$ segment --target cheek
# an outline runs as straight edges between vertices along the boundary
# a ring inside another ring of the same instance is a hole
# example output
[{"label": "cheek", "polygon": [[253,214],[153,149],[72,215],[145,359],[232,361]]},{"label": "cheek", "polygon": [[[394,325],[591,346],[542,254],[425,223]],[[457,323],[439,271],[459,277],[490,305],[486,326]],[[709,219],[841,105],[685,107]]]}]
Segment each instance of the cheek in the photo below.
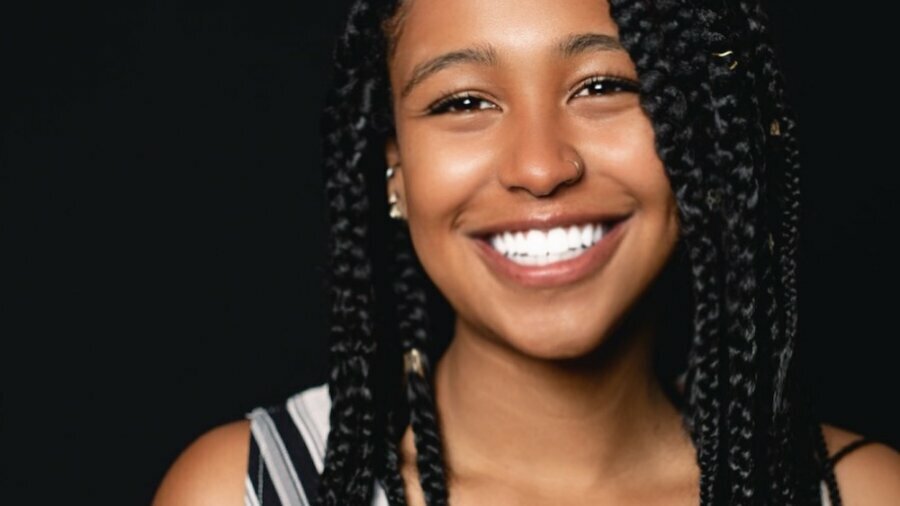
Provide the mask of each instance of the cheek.
[{"label": "cheek", "polygon": [[447,138],[420,129],[414,137],[401,138],[407,219],[413,244],[423,266],[438,286],[442,285],[442,278],[452,270],[453,264],[459,260],[458,224],[460,215],[478,193],[490,176],[488,169],[492,166],[490,160],[492,150],[478,139],[454,138],[451,143]]},{"label": "cheek", "polygon": [[452,139],[431,132],[425,128],[419,128],[417,134],[399,138],[404,148],[401,153],[404,164],[404,183],[410,227],[421,233],[444,233],[453,226],[454,218],[484,183],[489,175],[486,169],[491,166],[492,149],[476,136],[455,135]]},{"label": "cheek", "polygon": [[641,209],[652,208],[668,212],[674,212],[674,198],[666,172],[656,150],[652,125],[641,110],[635,109],[629,116],[610,126],[592,129],[581,142],[582,150],[589,163],[597,167],[597,173],[612,179],[636,200]]}]

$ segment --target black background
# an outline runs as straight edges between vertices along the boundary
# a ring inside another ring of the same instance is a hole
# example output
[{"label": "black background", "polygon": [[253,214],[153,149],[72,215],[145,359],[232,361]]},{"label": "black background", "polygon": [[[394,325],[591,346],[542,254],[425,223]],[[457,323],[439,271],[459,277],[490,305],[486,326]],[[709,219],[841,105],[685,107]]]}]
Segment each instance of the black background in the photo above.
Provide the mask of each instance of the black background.
[{"label": "black background", "polygon": [[[2,137],[2,339],[0,411],[4,498],[30,498],[27,502],[147,504],[166,467],[193,438],[216,424],[235,419],[256,405],[273,402],[325,378],[323,306],[320,296],[323,233],[318,141],[318,116],[328,81],[330,52],[346,2],[268,2],[162,0],[101,5],[22,2],[3,8],[3,81],[6,87]],[[822,419],[900,446],[900,420],[894,408],[899,377],[894,351],[898,271],[893,246],[896,191],[893,128],[896,84],[883,69],[892,63],[890,32],[875,25],[882,16],[870,9],[836,10],[820,2],[777,1],[771,7],[775,33],[800,121],[804,161],[800,324],[811,362]]]}]

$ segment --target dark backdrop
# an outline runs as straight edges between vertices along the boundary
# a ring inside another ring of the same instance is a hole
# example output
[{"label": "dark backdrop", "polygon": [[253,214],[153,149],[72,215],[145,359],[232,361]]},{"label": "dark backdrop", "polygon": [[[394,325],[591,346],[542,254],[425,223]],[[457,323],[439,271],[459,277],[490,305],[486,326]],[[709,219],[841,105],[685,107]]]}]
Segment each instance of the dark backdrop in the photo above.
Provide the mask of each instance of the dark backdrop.
[{"label": "dark backdrop", "polygon": [[[0,416],[4,498],[31,496],[31,502],[146,504],[164,471],[181,449],[204,430],[325,379],[323,305],[318,297],[324,256],[317,123],[328,80],[330,48],[347,2],[286,2],[209,2],[160,0],[87,6],[82,2],[34,3],[3,7],[3,82],[7,87],[2,129],[2,325]],[[894,116],[895,85],[881,69],[891,64],[889,33],[876,26],[879,14],[826,8],[822,2],[777,1],[772,7],[777,39],[800,120],[804,153],[801,329],[805,337],[824,419],[899,445],[900,419],[893,409],[899,376],[894,355],[897,264],[892,249],[895,193],[892,127],[878,121]]]}]

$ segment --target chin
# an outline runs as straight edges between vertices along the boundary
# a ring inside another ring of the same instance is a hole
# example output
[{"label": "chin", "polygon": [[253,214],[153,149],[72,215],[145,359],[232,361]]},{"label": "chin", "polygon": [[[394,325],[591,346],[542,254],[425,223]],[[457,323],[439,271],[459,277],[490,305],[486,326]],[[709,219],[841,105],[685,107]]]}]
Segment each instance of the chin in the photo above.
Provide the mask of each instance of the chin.
[{"label": "chin", "polygon": [[505,345],[524,355],[538,359],[549,360],[559,360],[572,359],[589,355],[602,345],[605,340],[606,332],[602,330],[590,331],[589,327],[582,322],[578,325],[561,325],[559,320],[543,323],[538,322],[524,325],[518,324],[516,330],[501,335]]}]

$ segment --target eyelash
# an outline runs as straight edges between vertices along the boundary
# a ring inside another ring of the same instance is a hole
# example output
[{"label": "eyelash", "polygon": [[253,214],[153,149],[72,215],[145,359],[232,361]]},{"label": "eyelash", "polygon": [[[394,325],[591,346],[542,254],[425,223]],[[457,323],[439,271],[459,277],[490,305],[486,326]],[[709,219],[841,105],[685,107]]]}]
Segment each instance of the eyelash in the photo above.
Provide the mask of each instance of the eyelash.
[{"label": "eyelash", "polygon": [[[608,93],[613,93],[622,91],[638,93],[640,89],[639,83],[623,75],[610,74],[605,76],[592,76],[581,82],[577,88],[579,94],[590,87],[600,85],[601,89],[607,87],[612,88]],[[453,112],[452,108],[460,105],[464,102],[470,100],[476,103],[481,102],[487,102],[487,100],[479,96],[469,92],[453,93],[439,100],[427,107],[427,114],[431,115],[435,115],[447,113],[466,113],[484,109],[490,109],[494,107],[479,107],[472,109],[459,109]]]}]

